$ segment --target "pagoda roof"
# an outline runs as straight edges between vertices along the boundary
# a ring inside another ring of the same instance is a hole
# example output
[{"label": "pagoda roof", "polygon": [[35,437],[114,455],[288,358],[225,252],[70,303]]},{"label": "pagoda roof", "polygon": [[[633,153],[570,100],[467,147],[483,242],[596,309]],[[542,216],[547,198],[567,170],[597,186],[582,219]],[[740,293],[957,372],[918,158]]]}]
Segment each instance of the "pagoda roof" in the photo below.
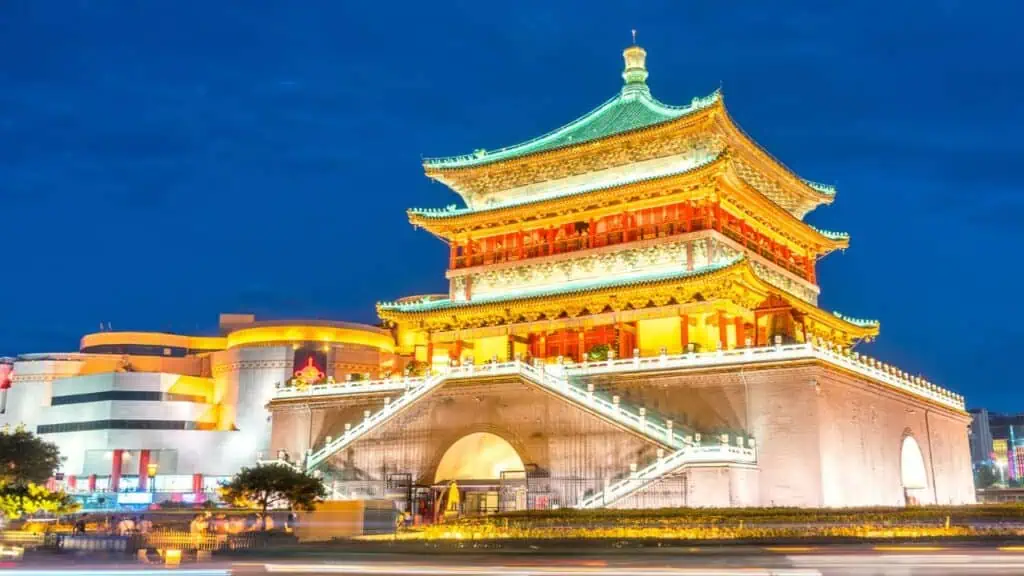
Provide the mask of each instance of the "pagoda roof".
[{"label": "pagoda roof", "polygon": [[668,105],[654,98],[648,90],[630,90],[627,85],[621,92],[591,111],[571,122],[546,134],[521,143],[491,151],[481,149],[467,155],[423,159],[424,166],[428,168],[457,168],[474,167],[528,155],[555,150],[646,128],[674,120],[686,115],[706,109],[720,100],[720,94],[718,90],[702,98],[694,98],[689,105],[683,106]]},{"label": "pagoda roof", "polygon": [[[809,225],[765,196],[739,174],[733,156],[726,150],[718,153],[710,153],[691,164],[673,164],[653,172],[624,174],[620,178],[593,182],[549,193],[515,198],[503,202],[474,207],[458,208],[454,205],[439,209],[409,209],[407,213],[412,224],[421,227],[442,238],[449,238],[478,229],[494,234],[496,229],[525,216],[535,221],[543,210],[554,214],[560,212],[577,214],[594,206],[627,201],[631,194],[645,195],[651,189],[670,189],[684,179],[697,178],[713,172],[731,177],[726,179],[740,202],[747,205],[756,212],[770,215],[767,225],[794,242],[815,246],[822,253],[849,246],[849,234],[818,229]],[[531,208],[528,212],[521,211],[525,207]]]},{"label": "pagoda roof", "polygon": [[423,159],[426,176],[444,184],[460,195],[470,208],[478,208],[500,198],[504,192],[615,167],[678,154],[700,143],[711,143],[712,147],[730,149],[742,158],[744,174],[763,194],[800,219],[818,205],[832,203],[836,193],[835,187],[801,178],[763,148],[728,116],[721,90],[693,99],[685,106],[668,105],[653,97],[647,83],[646,52],[635,44],[623,52],[627,67],[622,75],[625,82],[619,93],[590,112],[540,137],[492,151],[480,149],[466,155]]},{"label": "pagoda roof", "polygon": [[643,305],[660,300],[666,303],[677,298],[691,299],[697,292],[709,299],[722,298],[731,300],[738,296],[733,287],[742,286],[749,292],[742,304],[752,309],[773,294],[783,297],[793,309],[807,315],[816,324],[827,327],[829,333],[843,334],[842,338],[848,341],[875,338],[880,328],[878,321],[854,319],[838,313],[828,313],[761,279],[745,256],[741,255],[729,261],[692,270],[679,269],[667,271],[634,273],[605,278],[564,282],[555,286],[530,288],[493,295],[482,295],[467,301],[457,301],[447,298],[377,303],[377,312],[382,319],[397,322],[422,322],[439,326],[475,326],[482,322],[513,323],[530,312],[547,316],[575,308],[574,316],[581,309],[600,310],[618,301],[619,305],[637,302]]}]

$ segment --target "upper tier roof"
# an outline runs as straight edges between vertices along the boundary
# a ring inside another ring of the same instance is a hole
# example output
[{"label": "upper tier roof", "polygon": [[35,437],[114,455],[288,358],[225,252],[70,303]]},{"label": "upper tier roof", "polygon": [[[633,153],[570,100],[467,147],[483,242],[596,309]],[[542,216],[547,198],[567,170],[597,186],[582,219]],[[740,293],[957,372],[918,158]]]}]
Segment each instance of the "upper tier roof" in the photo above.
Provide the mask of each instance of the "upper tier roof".
[{"label": "upper tier roof", "polygon": [[[831,202],[835,195],[834,187],[802,179],[769,154],[732,122],[725,110],[721,90],[693,100],[686,106],[670,106],[653,97],[647,84],[646,52],[635,44],[623,52],[626,66],[622,76],[625,82],[619,93],[590,112],[555,130],[531,140],[492,151],[479,150],[467,155],[424,159],[423,164],[427,176],[446,185],[462,197],[469,212],[493,204],[505,204],[517,196],[532,196],[548,183],[590,174],[600,177],[607,170],[618,170],[623,166],[670,156],[707,145],[717,152],[722,148],[735,149],[744,164],[745,176],[768,198],[799,218],[820,204]],[[586,161],[581,161],[575,153],[585,149]],[[642,141],[647,134],[651,141]]]},{"label": "upper tier roof", "polygon": [[688,114],[702,110],[716,103],[721,96],[718,90],[703,98],[694,98],[688,106],[673,106],[660,102],[652,96],[646,85],[640,89],[627,85],[615,96],[581,117],[549,133],[522,143],[492,151],[479,150],[470,155],[424,159],[424,165],[428,168],[459,168],[483,165],[509,159],[571,146],[649,127],[674,120]]}]

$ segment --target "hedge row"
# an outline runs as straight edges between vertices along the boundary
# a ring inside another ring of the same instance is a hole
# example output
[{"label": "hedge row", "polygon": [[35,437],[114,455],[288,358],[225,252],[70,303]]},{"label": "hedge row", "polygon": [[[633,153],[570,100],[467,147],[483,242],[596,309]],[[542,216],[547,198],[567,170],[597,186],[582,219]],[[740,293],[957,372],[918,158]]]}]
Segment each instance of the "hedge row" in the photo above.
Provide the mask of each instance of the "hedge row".
[{"label": "hedge row", "polygon": [[568,509],[514,512],[482,517],[467,517],[454,521],[452,525],[468,527],[496,527],[522,529],[534,527],[587,527],[710,526],[740,524],[862,524],[883,525],[943,523],[960,524],[1009,522],[1024,523],[1024,505],[1014,504],[995,505],[805,509],[801,508],[680,508],[625,510],[606,509],[586,510]]}]

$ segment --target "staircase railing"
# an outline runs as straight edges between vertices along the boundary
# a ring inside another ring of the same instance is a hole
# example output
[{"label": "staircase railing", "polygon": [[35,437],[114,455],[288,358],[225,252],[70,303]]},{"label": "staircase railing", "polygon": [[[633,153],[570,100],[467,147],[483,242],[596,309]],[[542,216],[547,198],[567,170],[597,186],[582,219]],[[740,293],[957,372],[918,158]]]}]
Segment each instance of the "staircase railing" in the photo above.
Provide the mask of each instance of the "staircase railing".
[{"label": "staircase railing", "polygon": [[719,445],[687,446],[668,455],[657,459],[643,469],[631,473],[624,479],[611,483],[603,490],[582,500],[577,504],[577,508],[592,508],[607,507],[649,485],[685,465],[695,463],[727,462],[732,463],[756,463],[756,453],[753,447],[743,447],[721,444]]}]

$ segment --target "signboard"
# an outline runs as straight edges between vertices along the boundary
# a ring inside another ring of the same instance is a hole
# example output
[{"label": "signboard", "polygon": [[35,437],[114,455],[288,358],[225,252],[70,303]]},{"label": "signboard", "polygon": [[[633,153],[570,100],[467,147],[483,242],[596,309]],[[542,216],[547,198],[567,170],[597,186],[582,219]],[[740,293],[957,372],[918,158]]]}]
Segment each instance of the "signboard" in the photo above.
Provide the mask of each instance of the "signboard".
[{"label": "signboard", "polygon": [[117,496],[118,505],[136,505],[143,504],[147,505],[152,503],[153,495],[151,492],[129,492],[125,493],[119,493]]}]

